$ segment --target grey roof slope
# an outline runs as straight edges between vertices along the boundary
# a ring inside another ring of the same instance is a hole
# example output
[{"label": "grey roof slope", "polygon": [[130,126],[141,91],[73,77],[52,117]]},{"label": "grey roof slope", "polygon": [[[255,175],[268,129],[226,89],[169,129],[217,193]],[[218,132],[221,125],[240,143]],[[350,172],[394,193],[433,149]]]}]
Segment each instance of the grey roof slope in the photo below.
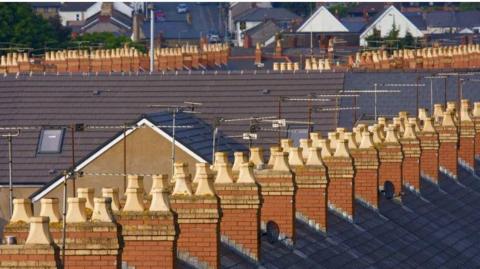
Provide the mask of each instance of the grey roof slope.
[{"label": "grey roof slope", "polygon": [[[343,73],[304,73],[306,72],[268,74],[264,72],[242,71],[219,71],[217,72],[198,72],[188,73],[124,75],[117,74],[96,76],[68,75],[58,75],[9,76],[0,78],[0,126],[32,126],[64,125],[76,123],[107,125],[121,125],[138,119],[139,115],[158,112],[158,108],[148,107],[155,104],[177,105],[187,101],[204,103],[198,110],[203,113],[195,115],[211,125],[217,116],[228,119],[255,116],[277,116],[279,96],[304,97],[312,93],[319,94],[337,93],[343,87]],[[17,184],[43,184],[56,177],[62,170],[71,166],[71,139],[70,132],[66,132],[62,154],[36,154],[39,130],[23,131],[19,137],[13,140],[14,158],[13,180]],[[78,131],[75,141],[75,152],[77,161],[84,158],[115,135],[120,130]],[[283,117],[289,120],[305,121],[307,113],[306,104],[295,102],[287,102],[282,105]],[[326,131],[336,127],[336,112],[313,113],[314,128]],[[223,124],[219,129],[228,136],[238,136],[247,131],[249,126],[248,120]],[[7,144],[5,139],[0,139],[0,185],[8,182]],[[269,145],[277,141],[277,132],[259,131],[259,139],[254,141],[254,145]],[[334,106],[335,100],[322,104],[326,107]],[[271,124],[263,123],[262,127],[271,129]]]},{"label": "grey roof slope", "polygon": [[60,7],[60,11],[66,12],[79,11],[84,11],[91,7],[91,6],[95,4],[95,2],[65,2],[64,4],[63,2],[61,9]]},{"label": "grey roof slope", "polygon": [[451,11],[434,11],[426,14],[426,23],[428,27],[455,27],[457,24],[456,16],[455,12]]},{"label": "grey roof slope", "polygon": [[[411,72],[398,71],[394,72],[350,72],[345,74],[345,90],[374,90],[374,83],[405,84],[415,84],[417,80],[417,76],[420,77],[419,83],[426,85],[419,88],[419,106],[429,109],[431,105],[430,92],[431,94],[430,79],[424,79],[436,73],[424,72]],[[377,96],[377,114],[390,117],[397,115],[399,111],[407,111],[412,115],[416,115],[416,87],[383,87],[379,86],[377,90],[400,90],[400,93],[379,93]],[[359,119],[363,114],[371,118],[374,114],[373,93],[360,93],[356,105],[361,108],[356,112]],[[444,79],[433,79],[432,83],[433,103],[444,103]],[[472,100],[480,100],[480,93],[478,90],[478,83],[466,81],[463,86],[463,97]],[[450,76],[447,81],[447,101],[453,101],[457,100],[457,76]],[[339,114],[339,125],[347,127],[352,127],[354,116],[354,111],[341,111]],[[345,98],[341,100],[341,105],[346,107],[353,106],[353,99]],[[465,79],[479,79],[480,75],[464,76]]]},{"label": "grey roof slope", "polygon": [[280,33],[283,29],[277,25],[273,20],[269,20],[256,26],[246,31],[245,34],[248,34],[251,38],[251,43],[254,44],[258,43],[262,44],[274,36],[275,36],[276,33]]},{"label": "grey roof slope", "polygon": [[294,19],[299,19],[300,17],[288,10],[284,8],[252,8],[252,9],[242,14],[234,19],[237,21],[262,21],[270,19],[277,21],[290,21]]},{"label": "grey roof slope", "polygon": [[[297,220],[296,226],[297,242],[291,249],[278,242],[273,244],[262,238],[261,253],[263,258],[260,265],[266,268],[459,268],[478,268],[480,264],[480,228],[477,224],[480,219],[480,181],[478,177],[460,168],[460,181],[458,182],[445,176],[441,177],[439,186],[422,179],[421,194],[414,193],[407,190],[402,199],[402,203],[382,198],[379,211],[374,210],[357,201],[355,205],[356,219],[351,223],[331,212],[328,213],[328,233],[317,232]],[[223,245],[222,250],[222,268],[249,268],[256,267]]]}]

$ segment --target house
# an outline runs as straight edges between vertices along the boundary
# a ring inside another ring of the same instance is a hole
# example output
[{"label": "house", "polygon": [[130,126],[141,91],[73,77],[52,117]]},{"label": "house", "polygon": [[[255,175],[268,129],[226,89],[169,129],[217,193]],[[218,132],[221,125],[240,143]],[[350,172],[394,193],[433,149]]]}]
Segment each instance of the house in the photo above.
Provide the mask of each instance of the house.
[{"label": "house", "polygon": [[260,24],[270,20],[273,21],[283,29],[291,28],[296,25],[300,24],[301,18],[293,13],[284,8],[260,8],[256,7],[248,10],[233,19],[235,27],[235,40],[238,46],[244,46],[243,42],[244,40],[244,33],[250,29]]},{"label": "house", "polygon": [[297,30],[297,32],[308,32],[308,33],[312,32],[316,33],[337,32],[348,32],[349,30],[334,16],[330,12],[325,6],[322,6],[314,12]]},{"label": "house", "polygon": [[64,26],[76,27],[80,27],[85,25],[88,20],[100,13],[105,12],[105,9],[114,10],[123,15],[124,16],[131,18],[133,9],[130,5],[123,2],[69,2],[65,2],[59,10],[59,14],[61,18],[61,21]]},{"label": "house", "polygon": [[258,25],[244,32],[244,35],[249,37],[250,43],[248,47],[252,47],[253,45],[258,43],[264,46],[268,46],[274,43],[276,35],[282,31],[282,28],[273,21],[269,20],[266,22]]},{"label": "house", "polygon": [[[13,139],[14,164],[13,171],[14,196],[28,196],[50,182],[58,182],[64,170],[72,166],[71,124],[80,123],[98,126],[118,126],[111,128],[101,128],[75,132],[75,166],[88,163],[98,157],[99,162],[108,155],[111,170],[103,163],[95,172],[123,172],[122,144],[123,125],[133,126],[137,123],[145,124],[147,128],[140,128],[133,132],[127,130],[127,172],[141,173],[136,167],[147,169],[146,165],[128,157],[154,153],[155,165],[162,168],[162,173],[170,174],[171,144],[168,137],[173,136],[168,128],[150,128],[151,125],[170,125],[168,115],[158,113],[162,105],[184,105],[184,101],[202,103],[195,111],[200,113],[179,116],[177,124],[199,126],[191,130],[176,129],[178,161],[212,161],[212,128],[219,118],[244,120],[220,123],[216,149],[221,149],[224,143],[234,137],[238,144],[249,145],[248,141],[241,138],[244,133],[250,132],[251,117],[278,117],[278,101],[281,96],[306,96],[313,94],[336,94],[343,85],[343,73],[278,73],[247,71],[222,71],[184,72],[148,75],[131,73],[131,75],[114,74],[85,76],[81,74],[63,75],[2,76],[0,91],[8,103],[0,108],[4,113],[0,122],[0,126],[38,126],[32,130],[23,130],[20,136]],[[282,117],[291,121],[280,135],[285,138],[291,133],[306,130],[307,126],[296,122],[305,122],[307,111],[299,108],[299,103],[285,101],[282,105]],[[8,160],[7,153],[0,154],[0,193],[2,218],[8,216]],[[272,121],[260,121],[256,126],[258,136],[251,145],[269,146],[278,143],[279,132],[272,131]],[[335,111],[312,114],[313,130],[326,130],[335,126]],[[39,143],[42,130],[58,129],[42,137],[61,138],[50,144],[58,147],[48,152],[39,151]],[[5,153],[8,147],[6,139],[0,139],[0,148]],[[322,107],[334,108],[335,100],[321,103]],[[128,143],[130,138],[140,139],[138,143]],[[148,141],[157,141],[152,146]]]},{"label": "house", "polygon": [[59,15],[59,11],[62,5],[60,2],[29,2],[30,5],[36,14],[41,16],[46,19],[51,18],[53,18]]},{"label": "house", "polygon": [[366,38],[373,34],[374,30],[379,30],[382,37],[387,36],[392,29],[392,26],[395,25],[396,29],[399,30],[399,37],[402,38],[408,33],[409,33],[416,38],[425,36],[419,29],[405,16],[396,8],[392,4],[382,12],[378,13],[377,16],[373,17],[370,21],[364,28],[360,34],[359,38],[360,42],[360,46],[367,46]]},{"label": "house", "polygon": [[228,4],[228,31],[233,34],[235,32],[234,19],[241,15],[241,14],[246,12],[253,8],[272,8],[272,7],[271,3],[265,2],[232,2]]},{"label": "house", "polygon": [[454,11],[433,11],[425,14],[425,20],[427,27],[427,32],[430,34],[438,34],[451,33],[455,32],[457,23],[456,16]]}]

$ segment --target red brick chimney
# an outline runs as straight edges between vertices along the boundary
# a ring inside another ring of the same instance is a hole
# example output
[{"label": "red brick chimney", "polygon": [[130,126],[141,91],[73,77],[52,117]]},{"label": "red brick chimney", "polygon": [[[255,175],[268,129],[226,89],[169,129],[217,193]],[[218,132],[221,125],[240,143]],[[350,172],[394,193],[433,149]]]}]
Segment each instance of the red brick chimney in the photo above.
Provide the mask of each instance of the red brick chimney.
[{"label": "red brick chimney", "polygon": [[262,51],[259,43],[256,44],[255,55],[255,64],[257,65],[262,63]]},{"label": "red brick chimney", "polygon": [[401,144],[404,157],[402,167],[403,184],[407,187],[416,192],[420,192],[420,160],[421,154],[420,141],[417,136],[415,128],[416,128],[415,123],[416,119],[412,118],[413,121],[410,121],[405,124],[405,130],[399,140]]},{"label": "red brick chimney", "polygon": [[261,219],[262,229],[266,230],[274,233],[278,231],[278,238],[289,244],[293,244],[295,240],[295,199],[294,195],[295,191],[294,175],[289,167],[287,159],[287,153],[283,152],[274,152],[273,157],[275,161],[272,168],[259,170],[255,170],[255,176],[261,188],[261,194],[263,199],[263,203],[261,211]]},{"label": "red brick chimney", "polygon": [[458,154],[459,160],[462,164],[464,166],[473,171],[475,166],[475,126],[473,121],[468,99],[461,100],[460,117],[460,133],[459,150]]},{"label": "red brick chimney", "polygon": [[353,181],[354,173],[353,160],[347,148],[347,140],[343,139],[336,141],[336,149],[334,154],[332,156],[329,147],[329,141],[324,139],[320,139],[321,146],[322,150],[321,155],[327,167],[329,180],[328,189],[328,206],[343,216],[353,222],[354,210],[354,192]]},{"label": "red brick chimney", "polygon": [[[388,195],[388,191],[393,191],[393,197],[400,198],[402,191],[403,184],[402,183],[402,166],[403,158],[402,147],[398,139],[398,134],[395,125],[392,124],[387,127],[387,133],[383,143],[377,145],[379,153],[380,166],[379,169],[379,187]],[[393,187],[393,190],[387,189]]]},{"label": "red brick chimney", "polygon": [[472,114],[473,114],[473,119],[475,127],[475,148],[474,152],[475,154],[475,158],[478,159],[480,158],[480,102],[475,102]]},{"label": "red brick chimney", "polygon": [[457,127],[453,118],[453,112],[448,110],[444,114],[441,124],[437,128],[439,136],[440,147],[439,148],[439,170],[444,173],[456,179],[457,175],[458,153],[457,148],[459,137],[458,138]]},{"label": "red brick chimney", "polygon": [[426,178],[434,182],[438,182],[439,162],[439,136],[434,126],[433,119],[434,118],[426,117],[422,121],[422,128],[418,135],[420,142],[421,149],[420,166],[421,175]]}]

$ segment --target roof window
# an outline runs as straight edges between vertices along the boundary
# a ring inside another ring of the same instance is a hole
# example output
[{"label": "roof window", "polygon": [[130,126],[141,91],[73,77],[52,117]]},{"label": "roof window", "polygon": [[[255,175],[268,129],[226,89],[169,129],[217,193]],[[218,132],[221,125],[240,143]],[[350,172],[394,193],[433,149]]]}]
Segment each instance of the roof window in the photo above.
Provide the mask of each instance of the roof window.
[{"label": "roof window", "polygon": [[42,129],[40,134],[40,138],[38,144],[38,148],[37,152],[40,153],[59,153],[63,150],[62,149],[64,134],[64,129]]}]

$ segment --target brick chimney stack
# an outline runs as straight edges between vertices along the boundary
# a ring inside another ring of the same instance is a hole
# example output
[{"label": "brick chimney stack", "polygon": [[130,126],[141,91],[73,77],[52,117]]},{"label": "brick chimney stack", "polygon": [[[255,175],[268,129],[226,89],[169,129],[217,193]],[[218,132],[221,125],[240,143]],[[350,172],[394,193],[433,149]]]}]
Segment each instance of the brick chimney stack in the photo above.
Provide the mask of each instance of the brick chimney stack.
[{"label": "brick chimney stack", "polygon": [[460,117],[460,127],[459,150],[458,157],[463,166],[464,166],[470,170],[474,171],[475,163],[475,125],[472,119],[472,117],[469,102],[466,98],[465,100],[461,100]]},{"label": "brick chimney stack", "polygon": [[255,64],[257,65],[262,63],[262,51],[261,47],[259,43],[256,44],[255,55]]},{"label": "brick chimney stack", "polygon": [[439,136],[440,145],[439,152],[439,170],[453,178],[457,178],[457,169],[458,157],[457,147],[459,138],[457,131],[457,126],[454,121],[454,116],[452,111],[448,110],[443,114],[443,119],[437,128]]}]

